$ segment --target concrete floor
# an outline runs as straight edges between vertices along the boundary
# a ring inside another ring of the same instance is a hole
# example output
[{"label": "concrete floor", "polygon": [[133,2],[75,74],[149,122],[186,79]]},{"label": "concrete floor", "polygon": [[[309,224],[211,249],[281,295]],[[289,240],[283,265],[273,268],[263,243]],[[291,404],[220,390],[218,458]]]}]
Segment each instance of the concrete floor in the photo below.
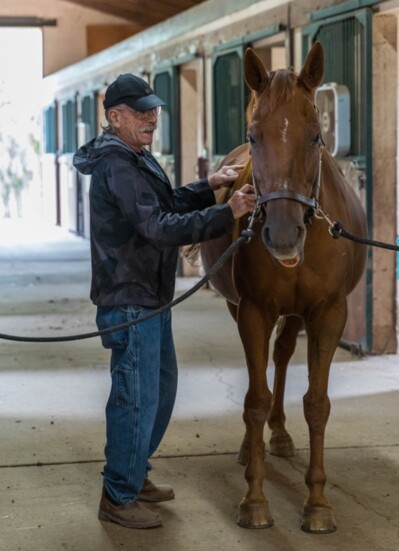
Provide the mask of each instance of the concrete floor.
[{"label": "concrete floor", "polygon": [[[114,550],[171,551],[319,551],[321,550],[399,551],[398,475],[399,459],[399,365],[397,356],[373,357],[359,360],[343,350],[336,351],[330,386],[332,410],[327,432],[325,457],[328,477],[327,493],[336,513],[338,532],[328,535],[307,535],[300,530],[301,510],[307,491],[303,480],[308,458],[308,435],[302,412],[302,396],[306,390],[305,337],[300,337],[295,360],[289,372],[286,403],[288,426],[298,449],[296,457],[288,460],[268,455],[266,487],[276,526],[267,530],[244,530],[235,524],[236,511],[246,489],[243,468],[235,461],[243,433],[242,404],[248,381],[239,337],[222,299],[209,290],[202,290],[174,310],[175,337],[180,369],[180,382],[174,415],[166,436],[153,462],[153,481],[173,484],[177,499],[156,507],[165,522],[163,528],[146,531],[131,530],[97,520],[104,442],[104,409],[109,387],[108,352],[102,349],[98,339],[56,344],[20,344],[0,340],[0,410],[1,414],[0,479],[0,551],[109,551]],[[88,300],[90,267],[88,242],[35,221],[26,231],[20,221],[0,221],[0,332],[36,335],[62,335],[94,330],[94,308]],[[179,293],[190,282],[178,280]]]}]

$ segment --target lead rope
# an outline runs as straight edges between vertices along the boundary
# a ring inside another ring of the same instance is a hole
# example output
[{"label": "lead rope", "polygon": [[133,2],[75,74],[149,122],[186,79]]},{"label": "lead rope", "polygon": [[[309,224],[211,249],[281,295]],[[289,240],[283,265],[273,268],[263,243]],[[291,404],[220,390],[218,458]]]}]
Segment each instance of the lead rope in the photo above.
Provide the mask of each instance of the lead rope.
[{"label": "lead rope", "polygon": [[352,233],[345,230],[342,224],[339,220],[332,222],[330,218],[324,213],[320,207],[315,210],[316,217],[325,219],[329,226],[328,230],[330,234],[334,239],[339,239],[341,236],[349,240],[362,244],[386,249],[395,251],[399,251],[399,246],[394,245],[362,237]]},{"label": "lead rope", "polygon": [[0,333],[0,339],[19,342],[33,342],[37,343],[50,342],[66,342],[87,339],[112,333],[138,324],[153,318],[182,302],[192,295],[211,279],[214,274],[223,266],[236,250],[244,244],[249,242],[253,236],[253,232],[252,228],[256,218],[255,214],[256,208],[250,216],[247,228],[243,230],[240,235],[226,250],[217,261],[203,277],[193,287],[177,298],[156,310],[145,315],[139,319],[127,322],[105,329],[87,333],[67,336],[51,337],[37,337],[19,336]]}]

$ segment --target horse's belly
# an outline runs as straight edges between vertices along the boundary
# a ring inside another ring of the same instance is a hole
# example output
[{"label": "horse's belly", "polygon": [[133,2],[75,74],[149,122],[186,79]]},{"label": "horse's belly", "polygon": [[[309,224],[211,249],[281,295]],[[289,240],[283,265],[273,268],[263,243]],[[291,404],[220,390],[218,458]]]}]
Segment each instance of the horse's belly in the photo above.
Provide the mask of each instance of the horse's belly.
[{"label": "horse's belly", "polygon": [[[238,304],[239,297],[232,278],[232,258],[230,257],[222,267],[212,276],[211,281],[212,284],[215,288],[225,299],[233,304]],[[231,244],[232,240],[231,234],[227,234],[219,238],[202,243],[200,247],[202,261],[204,268],[207,273]]]}]

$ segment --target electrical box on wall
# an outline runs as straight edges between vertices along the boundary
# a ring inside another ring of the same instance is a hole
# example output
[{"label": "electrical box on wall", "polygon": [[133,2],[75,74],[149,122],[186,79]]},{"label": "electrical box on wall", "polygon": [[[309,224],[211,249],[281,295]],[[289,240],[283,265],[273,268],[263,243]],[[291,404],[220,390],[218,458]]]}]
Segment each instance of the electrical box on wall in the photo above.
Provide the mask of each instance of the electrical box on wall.
[{"label": "electrical box on wall", "polygon": [[316,92],[316,102],[320,115],[320,120],[322,135],[328,149],[334,157],[343,157],[350,151],[350,97],[348,87],[334,83],[326,83],[319,87]]}]

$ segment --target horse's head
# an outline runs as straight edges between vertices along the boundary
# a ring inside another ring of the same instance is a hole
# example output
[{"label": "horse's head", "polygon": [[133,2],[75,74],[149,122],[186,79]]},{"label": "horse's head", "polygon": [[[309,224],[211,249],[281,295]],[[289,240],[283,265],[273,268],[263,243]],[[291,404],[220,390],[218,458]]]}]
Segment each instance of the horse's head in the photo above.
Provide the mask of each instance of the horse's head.
[{"label": "horse's head", "polygon": [[286,267],[294,267],[303,261],[303,252],[306,233],[306,222],[315,197],[321,165],[319,161],[322,142],[318,117],[314,102],[315,90],[322,80],[324,64],[324,56],[321,44],[316,42],[311,49],[299,76],[290,70],[281,70],[268,73],[263,64],[253,50],[247,49],[245,56],[245,79],[252,92],[252,98],[248,111],[248,136],[250,143],[254,179],[266,216],[265,224],[262,230],[262,239],[273,257]]}]

